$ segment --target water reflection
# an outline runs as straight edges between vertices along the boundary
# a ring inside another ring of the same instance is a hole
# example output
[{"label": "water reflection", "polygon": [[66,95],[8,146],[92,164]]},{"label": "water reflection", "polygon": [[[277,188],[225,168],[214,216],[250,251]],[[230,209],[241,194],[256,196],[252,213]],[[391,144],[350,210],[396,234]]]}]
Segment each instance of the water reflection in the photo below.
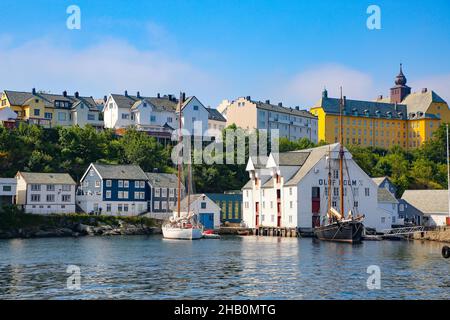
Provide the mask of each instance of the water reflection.
[{"label": "water reflection", "polygon": [[[212,299],[402,299],[437,299],[450,298],[449,263],[440,256],[441,245],[437,243],[421,242],[374,241],[355,246],[304,239],[268,237],[225,237],[221,240],[179,241],[167,241],[158,236],[144,237],[121,237],[66,239],[43,239],[0,241],[0,298],[7,299]],[[380,266],[382,273],[382,289],[371,291],[366,288],[367,268],[370,264]],[[81,290],[72,291],[66,288],[67,277],[66,268],[70,263],[81,267]]]}]

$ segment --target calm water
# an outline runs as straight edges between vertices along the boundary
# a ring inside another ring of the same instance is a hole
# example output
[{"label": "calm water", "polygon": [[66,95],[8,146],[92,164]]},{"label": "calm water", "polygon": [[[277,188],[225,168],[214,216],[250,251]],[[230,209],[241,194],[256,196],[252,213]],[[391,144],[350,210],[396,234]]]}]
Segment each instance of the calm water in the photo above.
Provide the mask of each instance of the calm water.
[{"label": "calm water", "polygon": [[[442,244],[429,242],[367,242],[355,246],[314,241],[310,239],[255,237],[227,237],[220,240],[176,241],[163,240],[160,236],[140,237],[131,237],[34,239],[30,240],[0,240],[0,299],[252,299],[393,299],[450,299],[450,261],[442,258],[440,254]],[[81,269],[81,289],[73,291],[66,288],[67,275],[66,270],[68,265],[78,265]],[[381,290],[368,290],[366,284],[368,276],[366,272],[369,265],[378,265],[381,269]]]}]

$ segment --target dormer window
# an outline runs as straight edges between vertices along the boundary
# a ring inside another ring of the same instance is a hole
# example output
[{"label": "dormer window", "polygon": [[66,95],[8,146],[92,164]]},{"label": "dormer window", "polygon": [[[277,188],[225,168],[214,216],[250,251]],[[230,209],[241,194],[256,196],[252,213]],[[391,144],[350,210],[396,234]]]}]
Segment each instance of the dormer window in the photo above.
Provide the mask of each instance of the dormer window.
[{"label": "dormer window", "polygon": [[198,111],[198,106],[196,105],[193,106],[194,111]]}]

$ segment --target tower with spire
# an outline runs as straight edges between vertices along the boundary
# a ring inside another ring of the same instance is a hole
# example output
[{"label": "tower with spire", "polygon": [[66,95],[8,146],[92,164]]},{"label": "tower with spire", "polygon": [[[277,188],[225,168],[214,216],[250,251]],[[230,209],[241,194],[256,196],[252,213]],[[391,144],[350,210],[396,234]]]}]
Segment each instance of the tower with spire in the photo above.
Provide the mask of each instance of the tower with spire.
[{"label": "tower with spire", "polygon": [[402,64],[400,64],[400,71],[395,80],[395,86],[390,89],[390,102],[393,103],[400,103],[411,93],[411,89],[410,87],[406,85],[407,81],[402,69]]}]

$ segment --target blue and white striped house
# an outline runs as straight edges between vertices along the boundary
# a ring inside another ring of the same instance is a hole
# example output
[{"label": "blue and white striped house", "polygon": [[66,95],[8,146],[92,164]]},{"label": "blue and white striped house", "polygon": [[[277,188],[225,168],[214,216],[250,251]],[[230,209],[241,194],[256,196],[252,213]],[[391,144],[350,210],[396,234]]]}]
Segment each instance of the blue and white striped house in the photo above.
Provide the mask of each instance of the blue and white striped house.
[{"label": "blue and white striped house", "polygon": [[79,189],[77,195],[77,204],[85,213],[94,213],[110,215],[137,215],[149,211],[151,195],[147,176],[141,168],[136,165],[115,165],[91,164],[81,179]]}]

